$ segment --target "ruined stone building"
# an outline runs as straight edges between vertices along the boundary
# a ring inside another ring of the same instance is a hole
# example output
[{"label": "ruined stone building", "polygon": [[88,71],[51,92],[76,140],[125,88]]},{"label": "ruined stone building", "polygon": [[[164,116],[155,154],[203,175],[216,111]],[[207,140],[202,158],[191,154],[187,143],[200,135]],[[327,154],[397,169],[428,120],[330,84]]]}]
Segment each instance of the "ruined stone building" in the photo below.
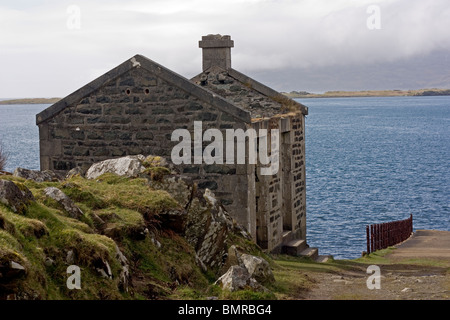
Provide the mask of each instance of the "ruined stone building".
[{"label": "ruined stone building", "polygon": [[[107,159],[136,154],[165,156],[169,160],[172,149],[179,141],[171,141],[174,130],[182,128],[193,132],[195,121],[202,121],[202,129],[215,128],[224,132],[228,129],[256,129],[279,130],[278,142],[279,148],[279,170],[271,175],[260,175],[261,163],[229,164],[188,164],[184,163],[177,166],[183,174],[192,177],[199,187],[211,189],[222,202],[230,214],[249,231],[256,242],[264,249],[278,252],[282,250],[295,254],[306,249],[305,130],[305,118],[307,108],[270,88],[233,69],[231,65],[231,49],[234,44],[229,36],[207,35],[198,43],[203,53],[203,71],[190,80],[141,55],[136,55],[39,113],[36,117],[40,138],[40,157],[41,169],[67,171],[77,166],[86,167],[95,162]],[[265,142],[269,151],[274,145],[269,133]],[[260,149],[262,142],[256,138],[256,146]]]}]

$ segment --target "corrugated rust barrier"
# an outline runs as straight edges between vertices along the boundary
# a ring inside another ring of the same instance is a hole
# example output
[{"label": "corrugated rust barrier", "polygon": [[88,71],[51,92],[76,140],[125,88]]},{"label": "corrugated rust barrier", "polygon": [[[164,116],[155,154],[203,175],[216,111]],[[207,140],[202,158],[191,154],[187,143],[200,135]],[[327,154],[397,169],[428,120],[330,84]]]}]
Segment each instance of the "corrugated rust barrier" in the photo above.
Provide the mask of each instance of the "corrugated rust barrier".
[{"label": "corrugated rust barrier", "polygon": [[366,226],[367,244],[367,253],[373,252],[377,250],[384,249],[388,247],[399,243],[409,238],[413,230],[413,220],[412,213],[408,219],[402,220],[377,224],[374,224]]}]

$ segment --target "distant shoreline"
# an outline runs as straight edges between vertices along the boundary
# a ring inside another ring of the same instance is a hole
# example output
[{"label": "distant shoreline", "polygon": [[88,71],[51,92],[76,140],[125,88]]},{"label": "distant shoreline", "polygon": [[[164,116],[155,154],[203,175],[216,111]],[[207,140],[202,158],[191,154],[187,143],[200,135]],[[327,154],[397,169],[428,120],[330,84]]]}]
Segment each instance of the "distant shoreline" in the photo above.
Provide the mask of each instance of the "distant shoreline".
[{"label": "distant shoreline", "polygon": [[55,103],[61,99],[62,98],[58,98],[54,97],[56,98],[30,98],[16,99],[2,100],[0,101],[0,105],[7,105],[26,104],[51,104]]},{"label": "distant shoreline", "polygon": [[[434,89],[402,90],[377,90],[355,91],[328,91],[321,94],[302,91],[280,92],[284,95],[290,98],[336,98],[343,97],[347,98],[356,97],[388,97],[411,96],[446,96],[450,95],[450,89]],[[0,100],[0,105],[32,104],[52,104],[58,102],[61,98],[53,97],[55,98],[28,98],[16,99]]]},{"label": "distant shoreline", "polygon": [[355,97],[388,97],[411,96],[445,96],[450,95],[450,89],[419,89],[417,90],[378,90],[356,91],[328,91],[322,94],[311,93],[303,91],[282,92],[284,95],[290,98],[335,98],[344,97],[348,98]]}]

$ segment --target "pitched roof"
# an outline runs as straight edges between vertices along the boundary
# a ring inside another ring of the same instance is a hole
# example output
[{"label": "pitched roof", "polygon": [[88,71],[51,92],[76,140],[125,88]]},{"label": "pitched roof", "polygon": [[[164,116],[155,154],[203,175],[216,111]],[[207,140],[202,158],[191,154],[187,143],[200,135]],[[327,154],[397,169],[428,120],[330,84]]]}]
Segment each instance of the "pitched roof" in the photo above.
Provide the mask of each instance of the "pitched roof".
[{"label": "pitched roof", "polygon": [[186,78],[147,58],[141,55],[136,55],[82,87],[44,110],[36,115],[36,125],[42,123],[56,115],[66,108],[77,103],[84,98],[88,96],[108,82],[116,78],[134,68],[143,68],[167,82],[172,84],[185,91],[190,93],[199,99],[224,112],[229,114],[237,119],[247,123],[251,123],[251,116],[249,112],[232,103],[215,93],[192,82]]},{"label": "pitched roof", "polygon": [[273,89],[232,68],[224,69],[218,66],[213,66],[191,79],[193,81],[205,88],[213,91],[225,98],[231,102],[250,112],[253,118],[270,117],[276,114],[281,114],[295,111],[300,112],[305,115],[308,114],[308,108],[302,104],[294,100],[287,97]]}]

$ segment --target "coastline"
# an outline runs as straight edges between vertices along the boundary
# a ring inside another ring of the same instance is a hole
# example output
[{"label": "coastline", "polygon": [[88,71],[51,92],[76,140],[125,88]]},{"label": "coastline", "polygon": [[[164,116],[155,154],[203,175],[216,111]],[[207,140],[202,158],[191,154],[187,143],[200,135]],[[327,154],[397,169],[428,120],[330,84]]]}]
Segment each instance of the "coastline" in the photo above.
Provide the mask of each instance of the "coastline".
[{"label": "coastline", "polygon": [[[434,88],[430,89],[404,90],[375,90],[353,91],[329,91],[322,93],[313,93],[302,91],[280,92],[285,96],[292,99],[301,98],[350,98],[373,97],[390,97],[413,96],[446,96],[450,95],[450,89],[441,89]],[[0,100],[0,105],[34,104],[52,104],[57,102],[62,98],[55,97],[51,98],[25,98]]]},{"label": "coastline", "polygon": [[354,91],[328,91],[324,93],[315,93],[292,91],[288,93],[283,91],[283,94],[289,98],[295,99],[296,98],[350,98],[373,97],[391,97],[414,96],[439,96],[450,95],[450,89],[438,89],[435,88],[431,89],[405,90],[376,90]]}]

